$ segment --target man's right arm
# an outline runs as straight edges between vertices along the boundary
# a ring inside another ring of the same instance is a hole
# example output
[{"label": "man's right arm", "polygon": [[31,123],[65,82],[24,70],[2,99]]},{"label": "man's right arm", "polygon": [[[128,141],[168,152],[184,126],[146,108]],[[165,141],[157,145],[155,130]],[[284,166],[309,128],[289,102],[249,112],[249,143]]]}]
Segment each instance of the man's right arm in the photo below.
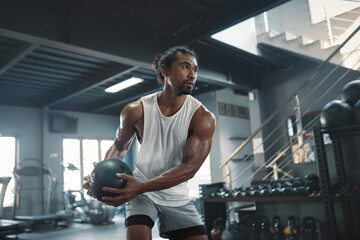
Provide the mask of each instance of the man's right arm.
[{"label": "man's right arm", "polygon": [[118,130],[117,128],[116,137],[114,143],[110,148],[105,155],[105,159],[118,159],[123,160],[132,142],[135,137],[135,125],[143,116],[143,112],[141,100],[136,101],[125,106],[120,115],[120,124]]},{"label": "man's right arm", "polygon": [[[116,159],[123,160],[132,142],[135,137],[135,125],[138,121],[142,119],[143,115],[143,110],[141,100],[129,104],[125,106],[120,115],[120,124],[118,130],[117,128],[116,137],[114,143],[110,148],[105,155],[105,159],[115,158]],[[88,195],[92,196],[89,183],[90,183],[90,176],[84,176],[85,183],[83,184],[83,188],[87,190]]]}]

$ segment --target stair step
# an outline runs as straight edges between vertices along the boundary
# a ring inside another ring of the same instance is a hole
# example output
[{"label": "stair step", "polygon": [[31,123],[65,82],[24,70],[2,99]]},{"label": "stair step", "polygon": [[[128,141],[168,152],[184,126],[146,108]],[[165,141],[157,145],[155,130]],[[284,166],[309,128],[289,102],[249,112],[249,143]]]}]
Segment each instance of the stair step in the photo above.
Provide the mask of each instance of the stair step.
[{"label": "stair step", "polygon": [[349,19],[343,18],[334,17],[329,20],[331,21],[337,21],[346,22],[353,23],[354,20],[353,19]]},{"label": "stair step", "polygon": [[[335,50],[338,47],[336,46],[324,49],[322,49],[322,43],[318,40],[313,42],[306,45],[303,44],[303,38],[301,37],[288,41],[287,42],[285,38],[285,34],[281,34],[275,37],[270,38],[267,34],[263,34],[258,36],[258,43],[262,43],[266,44],[286,50],[294,52],[299,54],[317,59],[324,60],[328,58]],[[332,63],[340,63],[342,58],[340,53],[333,58]]]},{"label": "stair step", "polygon": [[350,12],[347,12],[343,14],[336,16],[337,19],[352,20],[354,20],[358,18],[359,16],[359,14],[358,13],[349,11]]},{"label": "stair step", "polygon": [[331,19],[330,22],[332,27],[339,27],[346,28],[346,29],[351,26],[354,22],[356,20],[346,21],[345,21],[341,19]]}]

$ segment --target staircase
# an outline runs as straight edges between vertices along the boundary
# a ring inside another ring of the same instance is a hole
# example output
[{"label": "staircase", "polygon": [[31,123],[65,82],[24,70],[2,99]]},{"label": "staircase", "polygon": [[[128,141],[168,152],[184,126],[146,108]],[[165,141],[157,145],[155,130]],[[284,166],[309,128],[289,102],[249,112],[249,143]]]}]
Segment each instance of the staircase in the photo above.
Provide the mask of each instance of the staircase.
[{"label": "staircase", "polygon": [[[279,108],[270,115],[261,125],[258,129],[252,131],[252,135],[241,144],[219,167],[225,169],[224,181],[231,189],[235,186],[249,186],[253,180],[264,180],[274,178],[278,173],[282,173],[283,177],[293,177],[293,166],[295,162],[305,163],[309,162],[306,152],[312,153],[304,149],[313,143],[313,136],[312,129],[318,122],[320,116],[318,112],[329,100],[338,97],[338,88],[359,77],[360,61],[360,3],[356,6],[349,7],[338,14],[331,13],[327,19],[316,22],[308,9],[302,16],[299,11],[306,9],[308,1],[302,0],[293,0],[275,9],[256,17],[255,22],[257,28],[263,24],[262,32],[257,31],[258,48],[260,53],[272,47],[279,48],[319,60],[320,64],[302,83]],[[238,156],[244,156],[245,150],[247,144],[252,144],[254,151],[238,162],[231,161]],[[288,130],[294,128],[301,129],[289,139]],[[288,126],[284,130],[284,122],[289,121],[289,116],[296,116]],[[287,20],[282,19],[286,14]],[[309,113],[312,113],[309,120]],[[266,136],[262,133],[267,132]]]},{"label": "staircase", "polygon": [[[322,21],[316,22],[315,10],[319,13],[321,9],[316,9],[311,11],[311,1],[297,0],[292,0],[276,8],[255,17],[255,22],[262,22],[267,24],[266,31],[260,32],[257,36],[258,48],[261,50],[264,46],[268,45],[309,57],[323,61],[327,59],[334,51],[360,24],[360,3],[355,3],[351,2],[349,6],[345,6],[349,2],[343,1],[339,1],[347,8],[338,10],[340,14],[333,16],[336,12],[327,13],[331,16],[326,15],[326,7],[324,7],[325,14]],[[360,50],[355,48],[360,39],[360,34],[357,34],[330,62],[335,64],[339,64],[344,67],[351,68],[353,61],[349,59],[349,54],[356,52],[356,54],[352,54],[352,59],[356,59],[360,57]],[[333,7],[332,9],[337,6],[327,6],[327,8]]]}]

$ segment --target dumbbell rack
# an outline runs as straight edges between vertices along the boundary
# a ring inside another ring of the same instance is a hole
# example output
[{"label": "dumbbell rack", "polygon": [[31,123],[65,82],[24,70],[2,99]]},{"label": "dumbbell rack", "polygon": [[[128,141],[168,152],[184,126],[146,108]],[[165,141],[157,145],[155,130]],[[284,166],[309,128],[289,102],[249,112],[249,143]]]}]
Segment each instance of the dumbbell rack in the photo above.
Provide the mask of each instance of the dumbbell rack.
[{"label": "dumbbell rack", "polygon": [[[348,181],[344,161],[343,150],[340,139],[344,136],[351,136],[360,135],[360,126],[353,126],[353,127],[334,129],[325,129],[318,127],[314,128],[314,139],[316,148],[317,162],[317,166],[319,174],[322,193],[321,196],[280,196],[258,197],[233,197],[215,198],[204,195],[201,199],[203,205],[203,209],[205,217],[205,223],[208,230],[212,223],[207,220],[222,216],[225,220],[226,212],[226,202],[242,202],[263,203],[272,203],[276,202],[283,203],[321,202],[323,207],[324,218],[321,225],[320,236],[322,240],[351,239],[346,236],[340,236],[338,227],[339,221],[339,216],[342,215],[345,226],[345,232],[351,232],[354,228],[354,217],[360,217],[352,213],[352,205],[357,202],[360,208],[360,197],[332,196],[329,169],[329,165],[324,142],[324,134],[329,134],[331,138],[337,179],[337,183],[344,184]],[[334,202],[339,202],[341,205],[341,213],[339,214],[334,209]],[[219,185],[218,188],[225,186]]]},{"label": "dumbbell rack", "polygon": [[[210,238],[210,231],[212,227],[212,222],[214,219],[219,217],[223,219],[228,218],[226,213],[228,208],[227,203],[232,202],[246,202],[252,204],[245,205],[240,208],[246,208],[262,203],[266,204],[281,203],[287,204],[288,203],[293,203],[295,204],[305,202],[321,202],[322,198],[319,196],[280,196],[258,197],[227,197],[221,198],[211,197],[207,194],[203,194],[201,198],[203,213],[203,219],[205,223],[209,238]],[[214,184],[218,187],[224,187],[225,183],[222,184],[224,185]],[[206,187],[210,188],[214,186],[207,186],[203,185],[203,188]],[[324,237],[320,240],[329,240]],[[200,193],[204,190],[200,188]]]},{"label": "dumbbell rack", "polygon": [[[320,181],[322,192],[322,199],[324,210],[326,231],[328,235],[327,239],[335,240],[340,238],[339,230],[338,228],[336,214],[334,210],[334,202],[340,201],[342,214],[346,233],[350,233],[353,231],[354,223],[352,213],[352,203],[360,201],[360,197],[348,197],[344,196],[338,197],[332,195],[328,159],[325,148],[324,139],[324,134],[329,134],[331,140],[335,167],[337,179],[337,184],[344,185],[348,182],[348,178],[345,164],[346,160],[344,157],[343,148],[341,142],[341,138],[346,137],[355,137],[356,135],[360,135],[360,126],[353,126],[351,127],[328,129],[317,127],[313,129],[316,149],[317,159]],[[349,239],[349,236],[340,236],[343,238]]]}]

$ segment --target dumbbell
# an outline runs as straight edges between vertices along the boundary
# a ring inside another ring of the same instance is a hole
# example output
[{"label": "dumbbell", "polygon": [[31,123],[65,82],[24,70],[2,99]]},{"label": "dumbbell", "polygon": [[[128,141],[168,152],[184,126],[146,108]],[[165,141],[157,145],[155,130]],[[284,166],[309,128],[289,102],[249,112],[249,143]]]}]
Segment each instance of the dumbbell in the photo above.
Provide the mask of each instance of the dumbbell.
[{"label": "dumbbell", "polygon": [[297,187],[293,187],[292,190],[293,195],[298,196],[306,196],[310,194],[310,193],[307,187],[303,186],[299,186]]},{"label": "dumbbell", "polygon": [[264,185],[262,189],[260,191],[260,196],[265,197],[271,196],[272,194],[272,190],[270,185]]},{"label": "dumbbell", "polygon": [[276,188],[272,188],[271,193],[272,196],[282,196],[282,188],[278,187],[274,187]]}]

